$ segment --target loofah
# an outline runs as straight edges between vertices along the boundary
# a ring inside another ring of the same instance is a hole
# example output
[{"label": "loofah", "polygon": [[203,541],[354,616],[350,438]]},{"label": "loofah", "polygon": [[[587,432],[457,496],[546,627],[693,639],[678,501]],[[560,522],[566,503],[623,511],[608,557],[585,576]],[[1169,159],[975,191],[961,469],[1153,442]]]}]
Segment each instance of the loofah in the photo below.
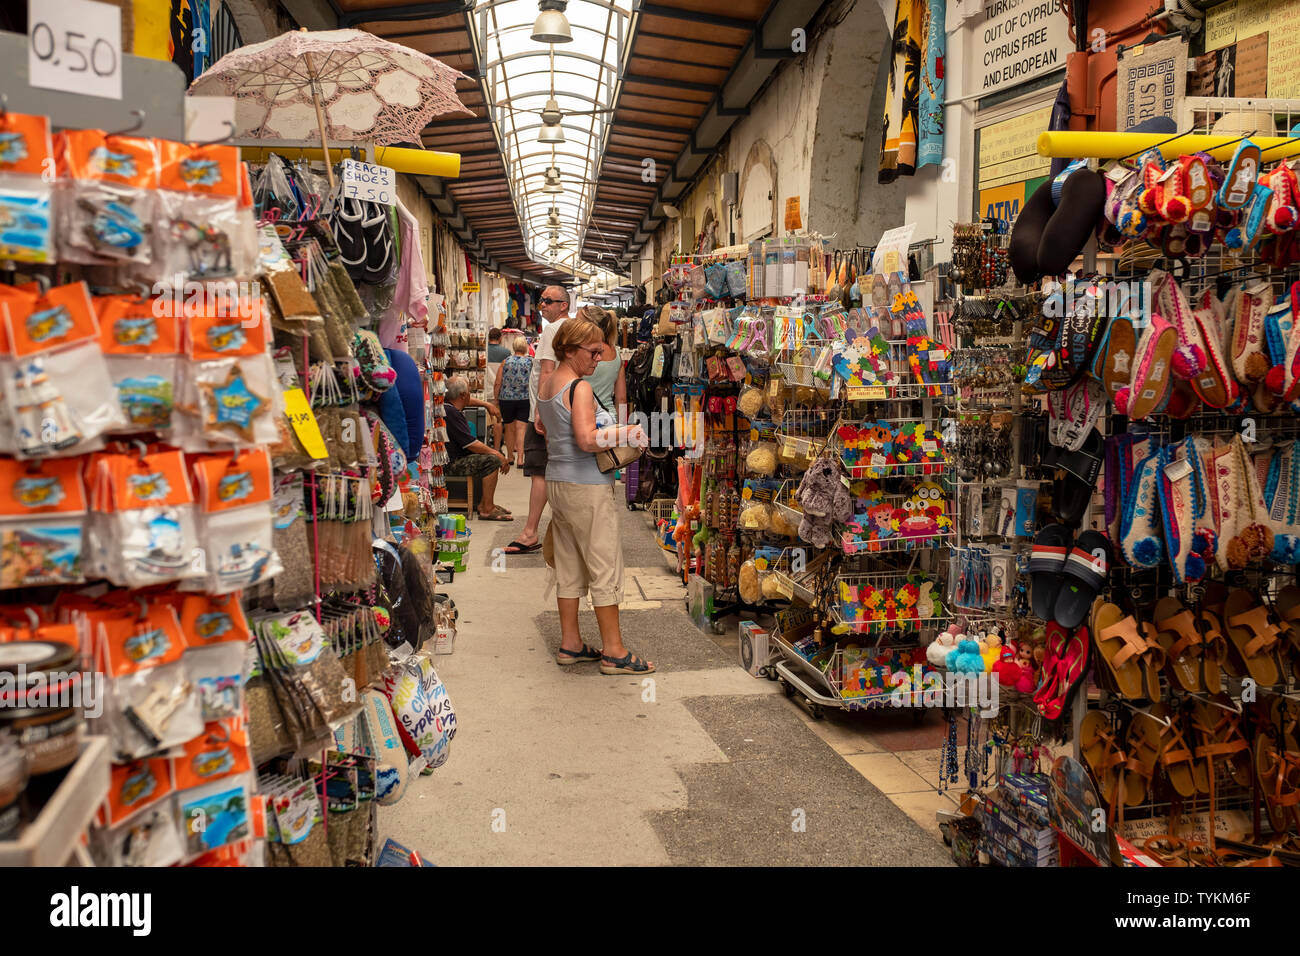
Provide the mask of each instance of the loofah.
[{"label": "loofah", "polygon": [[770,574],[763,578],[762,587],[762,595],[765,600],[778,600],[783,598],[780,583],[774,575]]},{"label": "loofah", "polygon": [[765,443],[754,446],[746,457],[746,469],[753,474],[763,476],[771,476],[776,472],[777,461],[773,446]]},{"label": "loofah", "polygon": [[747,530],[768,530],[771,524],[771,517],[768,507],[762,503],[756,503],[750,505],[743,510],[739,517],[740,526]]},{"label": "loofah", "polygon": [[763,394],[761,390],[752,387],[742,390],[737,402],[737,409],[745,418],[754,419],[760,414],[763,406]]},{"label": "loofah", "polygon": [[762,597],[762,587],[755,562],[750,559],[741,564],[738,577],[738,589],[741,599],[747,603],[757,603]]}]

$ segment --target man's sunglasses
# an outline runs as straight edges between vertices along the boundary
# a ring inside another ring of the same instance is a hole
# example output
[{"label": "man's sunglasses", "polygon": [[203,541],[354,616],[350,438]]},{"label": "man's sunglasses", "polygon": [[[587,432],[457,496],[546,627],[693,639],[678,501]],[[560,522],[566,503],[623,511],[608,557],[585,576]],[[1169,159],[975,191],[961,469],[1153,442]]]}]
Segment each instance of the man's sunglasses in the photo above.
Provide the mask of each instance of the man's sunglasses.
[{"label": "man's sunglasses", "polygon": [[543,297],[538,300],[540,305],[547,305],[561,303],[567,304],[567,300],[546,298],[548,297]]}]

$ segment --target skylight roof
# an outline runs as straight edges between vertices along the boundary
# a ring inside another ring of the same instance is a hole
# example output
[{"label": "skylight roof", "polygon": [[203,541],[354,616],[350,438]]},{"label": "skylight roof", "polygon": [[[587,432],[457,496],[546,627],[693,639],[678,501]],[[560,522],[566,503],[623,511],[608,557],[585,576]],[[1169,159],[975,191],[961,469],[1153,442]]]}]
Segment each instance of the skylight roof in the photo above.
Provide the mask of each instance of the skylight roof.
[{"label": "skylight roof", "polygon": [[[485,0],[475,7],[474,19],[485,90],[529,257],[583,280],[596,270],[579,258],[594,200],[595,182],[617,92],[632,15],[632,0],[569,0],[565,13],[574,40],[554,45],[533,41],[530,34],[539,12],[537,0]],[[537,141],[544,125],[541,112],[552,97],[563,115],[559,123],[565,142],[551,145]],[[544,193],[547,169],[558,168],[562,194]],[[560,221],[558,228],[547,224],[552,208]]]}]

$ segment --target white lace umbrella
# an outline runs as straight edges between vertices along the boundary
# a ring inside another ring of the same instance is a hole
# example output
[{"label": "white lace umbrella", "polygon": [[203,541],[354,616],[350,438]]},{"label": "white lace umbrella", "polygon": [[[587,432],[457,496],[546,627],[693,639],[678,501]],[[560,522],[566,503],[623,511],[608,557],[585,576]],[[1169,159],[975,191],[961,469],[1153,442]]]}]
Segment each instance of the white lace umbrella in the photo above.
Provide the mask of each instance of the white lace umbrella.
[{"label": "white lace umbrella", "polygon": [[314,129],[319,131],[328,171],[330,167],[326,137],[337,140],[369,140],[378,145],[420,141],[420,134],[432,117],[451,112],[471,112],[460,101],[454,86],[464,75],[427,55],[356,29],[298,31],[240,48],[222,57],[190,86],[188,94],[235,96],[237,136],[252,138],[305,139]]}]

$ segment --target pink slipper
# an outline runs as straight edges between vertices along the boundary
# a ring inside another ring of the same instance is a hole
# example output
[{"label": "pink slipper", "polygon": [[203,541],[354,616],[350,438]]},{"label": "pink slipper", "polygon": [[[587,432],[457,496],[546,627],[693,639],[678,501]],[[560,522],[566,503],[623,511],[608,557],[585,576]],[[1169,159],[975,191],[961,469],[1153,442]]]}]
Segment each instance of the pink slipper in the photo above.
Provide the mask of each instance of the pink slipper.
[{"label": "pink slipper", "polygon": [[1236,383],[1230,373],[1222,351],[1223,332],[1212,308],[1203,307],[1193,312],[1193,320],[1198,333],[1197,342],[1206,358],[1203,369],[1188,379],[1192,388],[1205,405],[1218,409],[1225,408],[1235,400],[1237,393]]},{"label": "pink slipper", "polygon": [[1179,378],[1188,379],[1199,373],[1204,368],[1206,359],[1203,347],[1199,343],[1200,331],[1193,317],[1191,307],[1183,291],[1169,273],[1153,269],[1150,280],[1155,291],[1155,310],[1175,327],[1178,335],[1178,346],[1173,359],[1173,371]]},{"label": "pink slipper", "polygon": [[1178,336],[1173,326],[1158,314],[1153,313],[1151,321],[1143,332],[1137,344],[1132,384],[1117,391],[1114,400],[1116,410],[1136,421],[1145,418],[1159,407],[1170,387],[1171,360],[1178,342]]}]

